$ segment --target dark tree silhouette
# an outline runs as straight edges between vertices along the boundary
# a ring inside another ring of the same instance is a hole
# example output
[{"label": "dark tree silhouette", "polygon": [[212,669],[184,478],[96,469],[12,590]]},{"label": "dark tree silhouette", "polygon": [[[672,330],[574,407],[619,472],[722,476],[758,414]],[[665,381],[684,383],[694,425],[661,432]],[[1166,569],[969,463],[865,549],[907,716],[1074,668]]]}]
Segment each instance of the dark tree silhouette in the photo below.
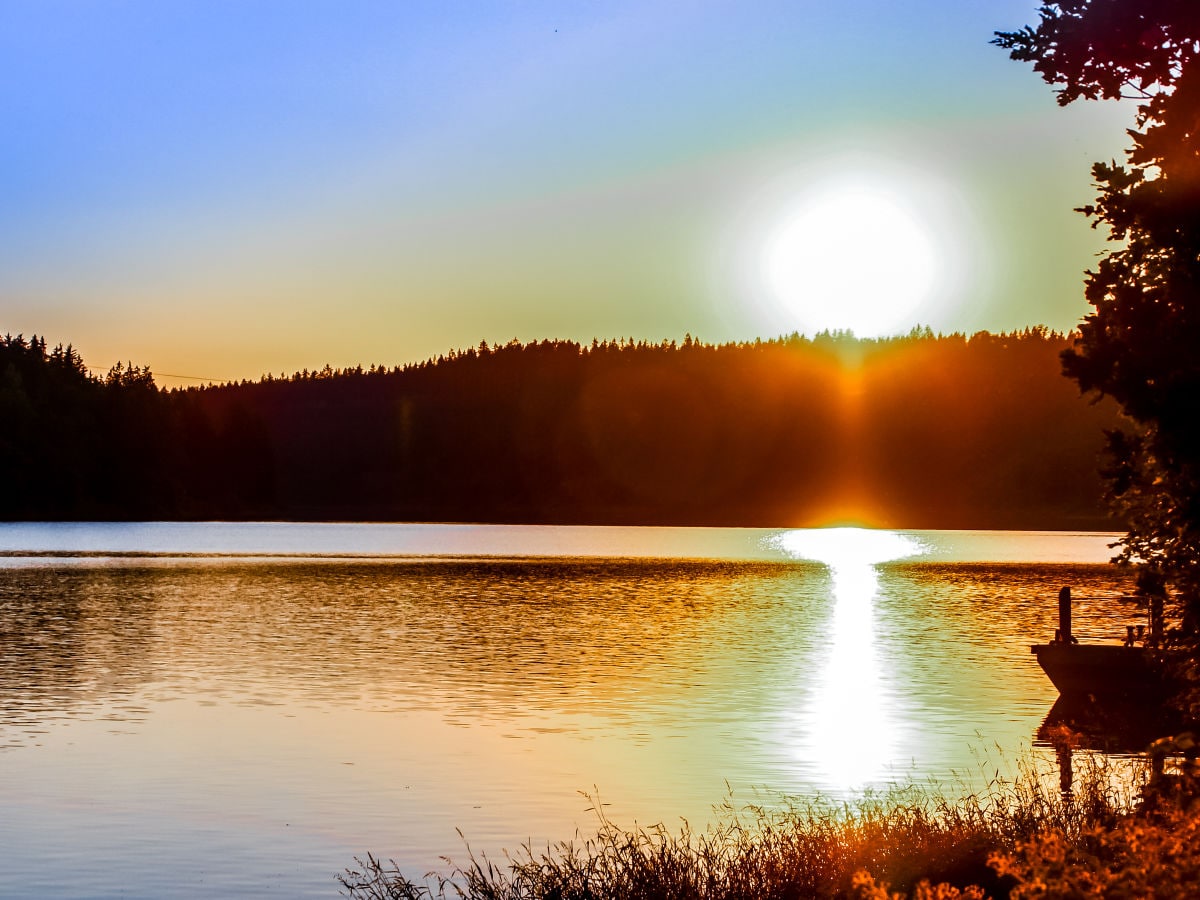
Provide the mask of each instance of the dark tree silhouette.
[{"label": "dark tree silhouette", "polygon": [[1096,202],[1080,209],[1117,244],[1086,277],[1086,296],[1094,311],[1084,319],[1076,345],[1064,355],[1064,369],[1085,391],[1113,397],[1137,427],[1110,433],[1109,496],[1115,510],[1129,524],[1120,559],[1141,565],[1145,584],[1173,583],[1179,604],[1184,638],[1200,640],[1200,61],[1200,4],[1192,0],[1066,0],[1041,6],[1039,25],[1014,32],[998,32],[995,42],[1017,60],[1031,62],[1045,81],[1058,87],[1060,105],[1083,99],[1134,98],[1137,112],[1125,163],[1098,163],[1092,168],[1098,191]]},{"label": "dark tree silhouette", "polygon": [[[1095,470],[1104,428],[1118,424],[1111,404],[1088,405],[1058,372],[1058,357],[1068,340],[1039,328],[1016,334],[938,337],[925,330],[906,337],[869,341],[838,334],[724,345],[594,341],[589,347],[562,340],[480,346],[405,367],[307,371],[289,377],[172,392],[175,414],[209,451],[191,455],[183,494],[194,514],[273,518],[710,525],[811,525],[854,516],[897,527],[1090,528],[1109,524],[1098,508],[1100,482]],[[250,434],[255,449],[233,447],[233,436]]]},{"label": "dark tree silhouette", "polygon": [[45,340],[35,335],[28,341],[22,336],[5,335],[0,341],[0,470],[6,473],[5,486],[0,495],[0,516],[7,518],[58,518],[78,513],[79,499],[86,496],[98,473],[94,467],[93,438],[97,429],[101,387],[90,375],[78,353],[70,345],[48,351]]},{"label": "dark tree silhouette", "polygon": [[782,526],[821,524],[852,517],[895,527],[1089,528],[1107,524],[1096,506],[1101,487],[1092,463],[1101,450],[1101,429],[1117,425],[1112,404],[1088,405],[1056,369],[1067,339],[1038,328],[1015,334],[936,337],[926,329],[902,338],[862,341],[838,334],[714,346],[686,337],[682,344],[615,341],[487,344],[413,365],[316,371],[188,390],[161,391],[147,369],[121,364],[101,378],[91,376],[71,348],[47,351],[41,339],[0,341],[0,462],[12,477],[0,500],[3,518],[373,520]]}]

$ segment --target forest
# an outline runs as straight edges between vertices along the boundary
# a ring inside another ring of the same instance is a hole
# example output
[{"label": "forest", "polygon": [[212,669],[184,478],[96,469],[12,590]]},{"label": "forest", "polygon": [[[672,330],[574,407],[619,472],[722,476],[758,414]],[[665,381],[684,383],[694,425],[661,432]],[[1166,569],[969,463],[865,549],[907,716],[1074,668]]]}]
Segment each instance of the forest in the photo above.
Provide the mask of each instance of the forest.
[{"label": "forest", "polygon": [[937,335],[924,328],[896,338],[864,339],[838,333],[714,345],[687,337],[681,342],[593,341],[590,345],[554,340],[477,347],[402,366],[322,370],[186,389],[160,389],[148,368],[119,364],[103,376],[92,375],[75,348],[9,335],[0,340],[0,465],[9,477],[0,498],[0,518],[7,520],[327,520],[763,526],[805,526],[844,522],[903,528],[1097,529],[1121,527],[1103,512],[1101,471],[1105,432],[1120,425],[1116,404],[1083,399],[1076,384],[1062,376],[1060,355],[1073,343],[1069,336],[1033,327],[1020,332]]}]

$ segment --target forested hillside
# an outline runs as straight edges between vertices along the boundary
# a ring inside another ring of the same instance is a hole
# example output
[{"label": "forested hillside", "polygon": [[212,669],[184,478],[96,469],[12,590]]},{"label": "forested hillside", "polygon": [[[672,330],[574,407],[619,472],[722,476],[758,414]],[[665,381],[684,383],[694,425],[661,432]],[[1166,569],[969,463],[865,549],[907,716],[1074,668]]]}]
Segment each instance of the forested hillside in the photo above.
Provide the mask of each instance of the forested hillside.
[{"label": "forested hillside", "polygon": [[899,339],[863,340],[837,335],[730,344],[548,341],[477,348],[402,367],[320,371],[203,388],[160,391],[146,369],[119,366],[103,378],[92,377],[71,347],[48,350],[44,340],[7,337],[0,344],[0,465],[9,476],[0,506],[4,518],[229,518],[743,525],[806,525],[850,518],[895,527],[1093,528],[1111,526],[1100,512],[1099,456],[1105,429],[1117,423],[1113,406],[1089,404],[1060,373],[1059,355],[1069,338],[1034,328],[1021,333],[936,336],[924,330]]}]

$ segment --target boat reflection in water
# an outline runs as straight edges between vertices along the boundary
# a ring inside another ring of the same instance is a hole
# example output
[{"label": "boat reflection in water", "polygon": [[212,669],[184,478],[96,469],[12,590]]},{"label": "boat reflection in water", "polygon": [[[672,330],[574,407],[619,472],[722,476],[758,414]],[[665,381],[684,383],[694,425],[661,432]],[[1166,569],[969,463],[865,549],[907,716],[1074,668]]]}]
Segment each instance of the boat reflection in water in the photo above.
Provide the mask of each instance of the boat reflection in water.
[{"label": "boat reflection in water", "polygon": [[853,528],[795,530],[776,537],[777,546],[796,559],[818,561],[828,567],[832,583],[833,609],[827,630],[822,636],[826,656],[818,665],[818,679],[800,716],[802,726],[796,749],[801,762],[812,765],[820,779],[832,790],[853,790],[883,779],[897,759],[898,727],[893,711],[891,680],[881,666],[876,644],[874,607],[879,585],[876,565],[920,554],[924,546],[913,538],[893,532]]},{"label": "boat reflection in water", "polygon": [[1184,730],[1185,724],[1182,714],[1170,705],[1144,702],[1123,698],[1072,695],[1059,697],[1036,732],[1037,742],[1056,747],[1064,743],[1072,748],[1121,755],[1143,753],[1156,739]]},{"label": "boat reflection in water", "polygon": [[1035,744],[1053,748],[1058,768],[1060,791],[1065,799],[1073,795],[1075,753],[1099,753],[1111,758],[1126,758],[1132,763],[1144,763],[1146,752],[1152,743],[1165,736],[1178,734],[1188,727],[1182,714],[1170,705],[1156,702],[1140,702],[1130,697],[1070,694],[1059,697],[1036,732]]}]

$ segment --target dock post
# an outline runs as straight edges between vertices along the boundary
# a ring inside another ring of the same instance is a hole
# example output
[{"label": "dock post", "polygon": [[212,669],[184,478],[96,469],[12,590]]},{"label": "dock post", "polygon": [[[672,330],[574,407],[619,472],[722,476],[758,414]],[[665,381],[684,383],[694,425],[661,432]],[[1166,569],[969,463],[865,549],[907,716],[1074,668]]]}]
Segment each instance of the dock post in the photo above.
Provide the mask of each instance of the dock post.
[{"label": "dock post", "polygon": [[1072,748],[1068,739],[1055,744],[1055,751],[1056,759],[1059,769],[1060,795],[1065,802],[1069,803],[1073,802],[1073,769]]},{"label": "dock post", "polygon": [[1069,586],[1064,586],[1059,593],[1059,641],[1069,644],[1074,642],[1071,627],[1071,592]]},{"label": "dock post", "polygon": [[1164,636],[1164,596],[1160,593],[1154,593],[1150,599],[1150,626],[1151,644],[1156,647],[1161,646]]}]

